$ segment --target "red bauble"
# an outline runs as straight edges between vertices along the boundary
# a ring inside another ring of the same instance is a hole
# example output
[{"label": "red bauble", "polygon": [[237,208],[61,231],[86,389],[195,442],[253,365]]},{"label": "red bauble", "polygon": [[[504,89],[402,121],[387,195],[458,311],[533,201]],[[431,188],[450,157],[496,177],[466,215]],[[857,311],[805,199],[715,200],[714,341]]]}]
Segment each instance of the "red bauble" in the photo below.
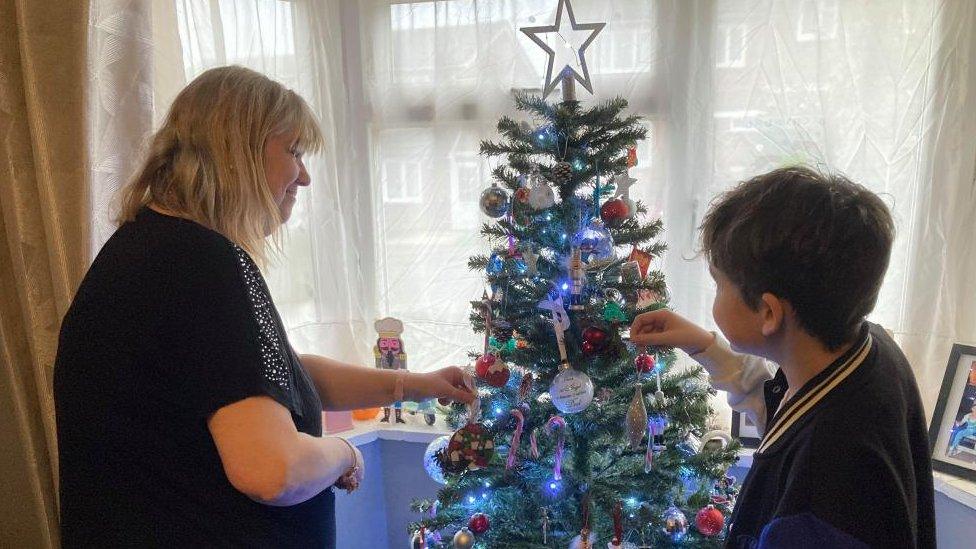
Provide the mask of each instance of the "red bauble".
[{"label": "red bauble", "polygon": [[476,375],[493,387],[501,387],[505,386],[509,379],[511,374],[509,367],[502,361],[498,360],[497,356],[492,353],[488,353],[480,357],[476,362]]},{"label": "red bauble", "polygon": [[590,352],[599,351],[606,347],[609,341],[609,333],[601,328],[594,326],[589,326],[583,330],[582,335],[583,343],[582,345],[584,352]]},{"label": "red bauble", "polygon": [[643,373],[647,373],[653,370],[655,366],[655,362],[654,357],[646,353],[640,353],[635,359],[635,365],[639,372]]},{"label": "red bauble", "polygon": [[708,505],[700,510],[696,515],[695,522],[697,528],[704,536],[713,536],[717,535],[723,530],[725,519],[721,511],[716,508],[712,505]]},{"label": "red bauble", "polygon": [[625,201],[619,198],[613,198],[604,203],[600,209],[601,218],[606,225],[612,227],[617,226],[630,216],[630,209]]},{"label": "red bauble", "polygon": [[489,519],[487,515],[483,513],[476,513],[469,518],[468,529],[472,531],[474,534],[479,535],[488,531],[490,527]]},{"label": "red bauble", "polygon": [[496,363],[497,359],[496,355],[492,353],[486,353],[477,359],[475,366],[476,374],[479,378],[485,378],[490,367]]}]

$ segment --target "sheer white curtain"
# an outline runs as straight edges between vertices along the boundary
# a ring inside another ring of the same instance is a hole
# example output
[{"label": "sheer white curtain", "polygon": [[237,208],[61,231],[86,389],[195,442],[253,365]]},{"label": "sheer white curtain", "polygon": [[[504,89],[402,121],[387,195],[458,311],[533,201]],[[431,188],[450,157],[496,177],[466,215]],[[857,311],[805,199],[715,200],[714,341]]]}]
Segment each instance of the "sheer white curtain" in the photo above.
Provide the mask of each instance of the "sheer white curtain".
[{"label": "sheer white curtain", "polygon": [[[915,366],[926,403],[931,410],[951,342],[976,340],[976,300],[967,286],[976,281],[975,217],[976,129],[976,3],[961,1],[720,0],[574,0],[575,15],[580,22],[605,21],[609,24],[586,53],[598,100],[621,94],[647,119],[650,139],[639,147],[637,196],[665,220],[670,251],[656,263],[668,276],[674,308],[711,327],[712,282],[694,253],[695,228],[713,196],[737,181],[788,162],[802,161],[838,169],[884,196],[896,215],[898,234],[892,263],[874,319],[893,330]],[[302,93],[321,116],[330,146],[311,166],[314,183],[294,213],[284,256],[267,274],[296,346],[367,364],[376,316],[393,315],[406,321],[405,339],[412,368],[422,369],[460,362],[478,344],[467,323],[468,302],[482,294],[481,274],[467,271],[467,257],[484,250],[477,199],[493,166],[477,154],[479,140],[493,137],[496,118],[511,111],[512,90],[541,88],[546,58],[517,28],[551,23],[557,0],[445,0],[416,2],[313,0],[153,0],[156,118],[187,79],[212,66],[236,62],[260,70]]]}]

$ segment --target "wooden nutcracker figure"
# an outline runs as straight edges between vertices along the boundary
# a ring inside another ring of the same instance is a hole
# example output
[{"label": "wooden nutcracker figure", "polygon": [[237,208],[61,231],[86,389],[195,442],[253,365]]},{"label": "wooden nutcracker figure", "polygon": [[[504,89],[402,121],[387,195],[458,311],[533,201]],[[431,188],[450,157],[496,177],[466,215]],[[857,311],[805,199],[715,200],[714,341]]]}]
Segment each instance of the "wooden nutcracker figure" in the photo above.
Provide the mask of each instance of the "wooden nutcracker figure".
[{"label": "wooden nutcracker figure", "polygon": [[[399,370],[407,370],[407,359],[403,342],[400,336],[403,331],[403,324],[400,320],[390,317],[375,321],[374,326],[379,336],[373,350],[376,367],[380,369]],[[402,402],[398,401],[393,404],[396,423],[406,423],[402,418]],[[384,415],[380,422],[390,422],[390,407],[383,407]]]}]

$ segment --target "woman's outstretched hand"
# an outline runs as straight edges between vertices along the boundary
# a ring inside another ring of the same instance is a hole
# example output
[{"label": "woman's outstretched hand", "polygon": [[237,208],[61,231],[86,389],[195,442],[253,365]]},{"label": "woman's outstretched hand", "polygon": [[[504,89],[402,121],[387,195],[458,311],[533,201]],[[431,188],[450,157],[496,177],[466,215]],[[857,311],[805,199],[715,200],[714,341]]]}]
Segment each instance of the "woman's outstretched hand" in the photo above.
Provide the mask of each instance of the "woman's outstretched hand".
[{"label": "woman's outstretched hand", "polygon": [[470,379],[470,375],[460,368],[455,366],[451,366],[430,372],[411,375],[407,378],[405,392],[407,399],[417,401],[433,398],[438,398],[441,402],[452,401],[468,404],[472,403],[478,395],[469,388],[474,386]]}]

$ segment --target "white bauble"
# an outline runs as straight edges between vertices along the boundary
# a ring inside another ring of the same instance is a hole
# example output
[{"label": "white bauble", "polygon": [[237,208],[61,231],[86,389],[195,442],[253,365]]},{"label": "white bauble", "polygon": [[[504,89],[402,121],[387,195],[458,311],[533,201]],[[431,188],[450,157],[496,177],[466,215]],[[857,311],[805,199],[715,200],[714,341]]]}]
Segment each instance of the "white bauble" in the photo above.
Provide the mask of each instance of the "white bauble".
[{"label": "white bauble", "polygon": [[451,437],[446,435],[438,438],[429,443],[425,451],[423,461],[424,468],[431,479],[440,484],[445,484],[446,482],[443,471],[435,456],[437,452],[447,447]]},{"label": "white bauble", "polygon": [[594,387],[591,378],[586,374],[572,368],[568,368],[559,373],[554,379],[549,389],[552,402],[561,413],[576,413],[582,411],[591,403],[594,393]]}]

